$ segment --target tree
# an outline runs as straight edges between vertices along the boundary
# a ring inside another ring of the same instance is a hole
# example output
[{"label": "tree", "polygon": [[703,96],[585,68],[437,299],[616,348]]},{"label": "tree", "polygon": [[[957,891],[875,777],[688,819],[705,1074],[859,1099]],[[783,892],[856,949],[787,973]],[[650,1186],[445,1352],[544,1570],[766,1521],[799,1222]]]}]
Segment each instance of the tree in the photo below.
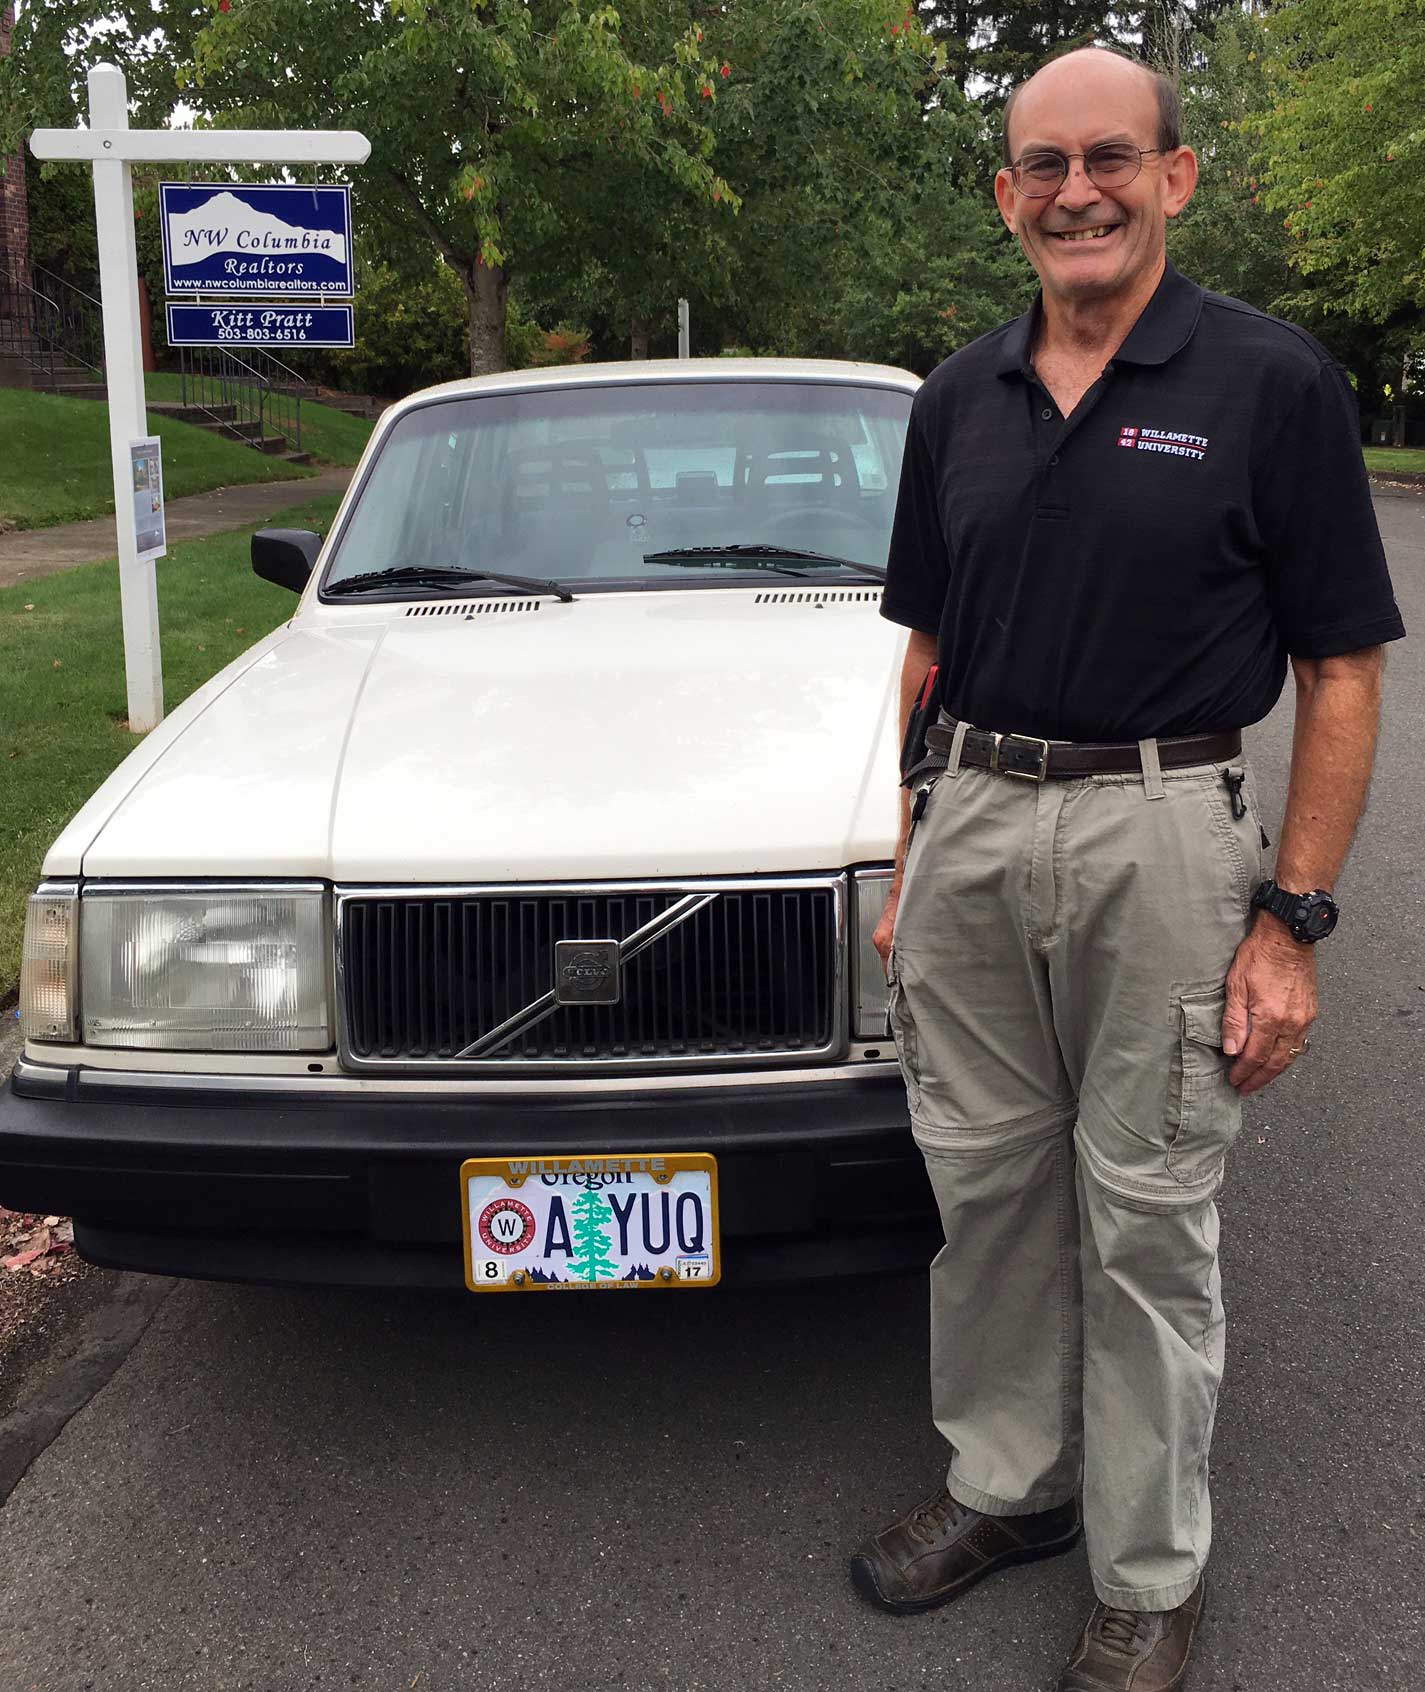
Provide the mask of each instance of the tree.
[{"label": "tree", "polygon": [[1425,193],[1420,185],[1425,164],[1425,0],[1295,0],[1269,14],[1267,71],[1270,100],[1247,127],[1264,149],[1267,205],[1280,215],[1291,240],[1290,261],[1295,271],[1310,279],[1328,309],[1381,325],[1393,321],[1401,333],[1425,326]]},{"label": "tree", "polygon": [[[704,271],[689,291],[695,307],[710,316],[721,340],[770,352],[811,356],[890,356],[908,337],[884,334],[883,301],[874,301],[874,322],[848,319],[866,297],[869,276],[896,281],[914,271],[948,204],[967,193],[987,208],[993,165],[982,114],[940,73],[944,57],[902,0],[823,0],[816,7],[790,5],[784,0],[748,0],[708,25],[709,38],[732,73],[714,116],[718,166],[742,198],[737,221],[720,234],[723,262]],[[992,226],[979,222],[975,236],[992,238]]]},{"label": "tree", "polygon": [[610,1220],[610,1210],[605,1200],[592,1189],[586,1189],[570,1208],[574,1221],[574,1240],[575,1254],[569,1262],[569,1276],[591,1282],[612,1277],[617,1271],[605,1230]]},{"label": "tree", "polygon": [[462,283],[469,307],[471,373],[502,368],[507,289],[525,254],[560,237],[570,207],[596,203],[609,168],[630,158],[698,200],[730,195],[711,165],[710,89],[719,72],[690,27],[675,39],[666,58],[644,62],[626,50],[612,6],[584,9],[574,0],[220,0],[195,6],[188,0],[127,0],[115,8],[92,0],[35,0],[23,13],[0,78],[0,121],[13,132],[39,122],[72,123],[84,66],[103,57],[119,58],[131,78],[142,121],[163,123],[181,94],[208,122],[227,127],[351,127],[372,138],[372,158],[352,174],[367,232],[385,250],[432,244]]},{"label": "tree", "polygon": [[1168,225],[1168,250],[1175,264],[1200,284],[1272,312],[1286,312],[1293,279],[1288,263],[1290,239],[1271,210],[1257,145],[1247,128],[1271,103],[1264,60],[1268,45],[1264,22],[1247,10],[1223,15],[1182,77],[1186,141],[1197,154],[1201,171],[1197,188],[1186,209]]}]

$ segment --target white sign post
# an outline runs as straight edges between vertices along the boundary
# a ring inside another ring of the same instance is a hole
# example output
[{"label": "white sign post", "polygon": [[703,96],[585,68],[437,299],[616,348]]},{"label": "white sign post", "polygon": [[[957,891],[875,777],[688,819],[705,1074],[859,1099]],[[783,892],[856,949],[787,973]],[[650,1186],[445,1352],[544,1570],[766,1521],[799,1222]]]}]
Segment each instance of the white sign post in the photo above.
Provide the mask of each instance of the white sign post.
[{"label": "white sign post", "polygon": [[135,163],[362,163],[370,153],[369,139],[356,131],[130,130],[125,78],[116,66],[98,65],[88,75],[90,128],[71,130],[40,129],[31,134],[30,149],[38,159],[92,162],[93,167],[105,352],[129,722],[134,733],[155,728],[164,713],[154,558],[140,556],[135,520],[131,444],[147,436],[133,212],[131,166]]}]

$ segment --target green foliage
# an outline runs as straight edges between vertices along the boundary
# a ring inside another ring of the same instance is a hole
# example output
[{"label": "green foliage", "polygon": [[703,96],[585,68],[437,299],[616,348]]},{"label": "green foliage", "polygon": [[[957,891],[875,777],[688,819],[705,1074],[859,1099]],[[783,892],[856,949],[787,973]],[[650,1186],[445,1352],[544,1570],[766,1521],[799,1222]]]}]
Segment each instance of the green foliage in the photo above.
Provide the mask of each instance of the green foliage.
[{"label": "green foliage", "polygon": [[[698,0],[627,0],[616,9],[557,0],[242,0],[33,0],[21,10],[12,57],[0,65],[0,147],[32,123],[73,124],[87,63],[103,56],[125,64],[139,122],[166,122],[181,91],[207,123],[362,128],[374,141],[370,163],[352,172],[359,250],[381,260],[361,281],[357,350],[322,367],[335,381],[393,394],[452,373],[464,339],[475,371],[544,359],[547,325],[586,326],[593,357],[672,353],[676,298],[691,301],[695,354],[741,344],[772,353],[865,356],[923,369],[1021,305],[1033,280],[999,226],[990,197],[1003,95],[1053,52],[1091,40],[1120,43],[1178,76],[1203,173],[1196,198],[1169,231],[1174,261],[1204,283],[1306,324],[1356,371],[1367,406],[1394,380],[1425,317],[1425,197],[1417,187],[1425,129],[1425,0],[1287,0],[1267,12],[1229,0],[1147,0],[1119,9],[1079,0],[749,0],[714,8]],[[53,252],[71,274],[93,249],[86,172],[61,166],[36,199],[37,256]],[[141,266],[158,274],[151,173],[135,184]]]},{"label": "green foliage", "polygon": [[1290,240],[1269,204],[1264,170],[1248,126],[1270,101],[1264,57],[1268,44],[1264,23],[1250,11],[1233,11],[1221,19],[1182,81],[1186,120],[1184,139],[1197,152],[1200,168],[1199,184],[1188,206],[1168,227],[1168,251],[1176,266],[1205,286],[1273,312],[1284,311],[1293,280],[1288,263]]},{"label": "green foliage", "polygon": [[951,353],[1026,308],[1033,296],[1035,279],[992,208],[968,196],[924,194],[911,203],[900,227],[874,223],[865,230],[865,260],[849,273],[837,299],[841,343],[850,357],[886,362],[925,374]]},{"label": "green foliage", "polygon": [[454,272],[441,261],[430,262],[426,246],[427,263],[422,276],[403,275],[385,263],[362,264],[354,300],[355,347],[322,355],[313,368],[313,375],[330,386],[350,392],[397,398],[421,388],[469,374],[467,307],[464,292]]},{"label": "green foliage", "polygon": [[1312,280],[1329,308],[1366,322],[1385,323],[1406,307],[1417,329],[1425,323],[1425,197],[1420,186],[1425,166],[1425,0],[1294,0],[1268,15],[1270,101],[1248,123],[1249,132],[1260,139],[1267,158],[1267,204],[1280,216],[1292,242],[1291,266]]}]

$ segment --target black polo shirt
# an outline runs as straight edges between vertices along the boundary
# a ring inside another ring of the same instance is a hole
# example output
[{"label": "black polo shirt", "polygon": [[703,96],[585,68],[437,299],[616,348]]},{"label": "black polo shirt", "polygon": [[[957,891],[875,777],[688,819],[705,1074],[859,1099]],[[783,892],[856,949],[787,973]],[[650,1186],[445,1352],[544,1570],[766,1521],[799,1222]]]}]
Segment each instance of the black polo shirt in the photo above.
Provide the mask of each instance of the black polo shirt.
[{"label": "black polo shirt", "polygon": [[945,707],[976,726],[1058,739],[1121,740],[1243,727],[1267,715],[1280,695],[1289,654],[1318,659],[1398,639],[1405,632],[1396,606],[1361,456],[1357,406],[1343,370],[1310,335],[1236,300],[1206,292],[1169,266],[1153,297],[1102,374],[1065,420],[1029,362],[1042,296],[1028,313],[960,350],[931,373],[915,397],[906,444],[881,614],[938,638]]}]

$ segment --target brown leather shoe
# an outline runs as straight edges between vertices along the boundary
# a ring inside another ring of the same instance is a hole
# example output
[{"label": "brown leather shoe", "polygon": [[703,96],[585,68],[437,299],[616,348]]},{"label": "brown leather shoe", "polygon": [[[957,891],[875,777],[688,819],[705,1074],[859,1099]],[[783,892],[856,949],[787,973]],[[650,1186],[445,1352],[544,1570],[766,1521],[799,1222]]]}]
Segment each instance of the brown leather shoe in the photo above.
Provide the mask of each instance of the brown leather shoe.
[{"label": "brown leather shoe", "polygon": [[1205,1596],[1203,1580],[1176,1610],[1143,1612],[1123,1610],[1096,1603],[1078,1645],[1058,1683],[1058,1692],[1176,1692],[1185,1685],[1188,1663]]},{"label": "brown leather shoe", "polygon": [[1008,1517],[990,1516],[961,1505],[943,1489],[899,1521],[872,1537],[849,1561],[852,1581],[864,1597],[883,1608],[901,1614],[920,1612],[948,1602],[998,1568],[1054,1556],[1073,1548],[1081,1535],[1081,1523],[1076,1499],[1048,1511]]}]

